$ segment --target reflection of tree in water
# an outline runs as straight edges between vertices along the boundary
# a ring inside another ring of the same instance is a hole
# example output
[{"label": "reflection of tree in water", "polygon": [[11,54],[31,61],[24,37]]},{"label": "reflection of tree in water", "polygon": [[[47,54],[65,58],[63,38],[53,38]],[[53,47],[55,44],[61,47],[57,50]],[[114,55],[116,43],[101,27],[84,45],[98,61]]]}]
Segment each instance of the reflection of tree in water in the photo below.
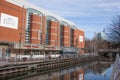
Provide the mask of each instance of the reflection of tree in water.
[{"label": "reflection of tree in water", "polygon": [[110,62],[108,65],[108,63],[96,62],[92,62],[90,63],[91,62],[87,63],[86,64],[74,67],[71,68],[61,69],[57,71],[49,72],[47,74],[43,75],[43,74],[38,76],[26,79],[24,80],[79,80],[81,73],[83,78],[84,78],[84,74],[92,72],[94,74],[102,74],[105,70],[106,72],[106,68],[107,70],[110,66]]},{"label": "reflection of tree in water", "polygon": [[[79,75],[82,74],[83,74],[83,80],[84,80],[84,70],[80,68],[76,70],[76,69],[72,68],[70,71],[70,69],[60,70],[62,71],[60,71],[58,76],[55,76],[51,78],[48,79],[50,80],[79,80]],[[73,69],[75,70],[73,72],[72,69]]]},{"label": "reflection of tree in water", "polygon": [[85,73],[93,72],[95,74],[102,74],[106,69],[110,67],[111,64],[110,63],[106,63],[102,62],[104,63],[100,62],[97,62],[93,63],[89,65],[85,68],[84,67]]}]

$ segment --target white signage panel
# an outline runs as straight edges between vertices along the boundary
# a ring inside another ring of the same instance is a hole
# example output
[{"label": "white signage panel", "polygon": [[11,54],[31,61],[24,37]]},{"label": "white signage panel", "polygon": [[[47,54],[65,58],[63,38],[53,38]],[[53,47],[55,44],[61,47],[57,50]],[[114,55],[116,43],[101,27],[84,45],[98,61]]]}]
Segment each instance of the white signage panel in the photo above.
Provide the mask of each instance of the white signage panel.
[{"label": "white signage panel", "polygon": [[79,36],[79,41],[82,42],[83,42],[83,36]]},{"label": "white signage panel", "polygon": [[18,27],[18,17],[13,16],[3,13],[1,13],[0,23],[0,27],[1,26],[9,28],[17,29]]},{"label": "white signage panel", "polygon": [[83,80],[83,74],[80,74],[79,76],[79,80]]}]

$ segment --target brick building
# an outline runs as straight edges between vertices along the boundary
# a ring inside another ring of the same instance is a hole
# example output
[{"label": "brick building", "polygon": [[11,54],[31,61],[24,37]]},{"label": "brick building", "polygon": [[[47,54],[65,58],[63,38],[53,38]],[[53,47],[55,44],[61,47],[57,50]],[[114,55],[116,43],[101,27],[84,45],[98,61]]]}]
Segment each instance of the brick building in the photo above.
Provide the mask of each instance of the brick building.
[{"label": "brick building", "polygon": [[57,54],[58,53],[83,53],[85,52],[81,50],[84,48],[84,30],[78,28],[74,23],[67,20],[61,17],[60,17],[48,12],[41,8],[31,4],[23,0],[1,0],[0,5],[0,58],[10,57],[14,57],[17,55],[39,55],[37,56],[45,54],[47,55],[55,53]]}]

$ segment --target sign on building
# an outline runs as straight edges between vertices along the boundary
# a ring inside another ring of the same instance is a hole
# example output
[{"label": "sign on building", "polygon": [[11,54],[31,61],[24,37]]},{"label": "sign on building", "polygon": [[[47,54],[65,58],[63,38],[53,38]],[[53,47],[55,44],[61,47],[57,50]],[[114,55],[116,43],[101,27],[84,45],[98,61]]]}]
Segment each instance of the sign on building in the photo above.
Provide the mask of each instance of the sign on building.
[{"label": "sign on building", "polygon": [[79,76],[79,80],[83,80],[84,79],[83,76],[84,78],[83,74],[80,74]]},{"label": "sign on building", "polygon": [[79,41],[82,42],[83,42],[83,36],[79,36]]},{"label": "sign on building", "polygon": [[17,29],[18,27],[18,17],[13,16],[3,13],[1,13],[0,23],[0,27],[1,26],[9,28]]}]

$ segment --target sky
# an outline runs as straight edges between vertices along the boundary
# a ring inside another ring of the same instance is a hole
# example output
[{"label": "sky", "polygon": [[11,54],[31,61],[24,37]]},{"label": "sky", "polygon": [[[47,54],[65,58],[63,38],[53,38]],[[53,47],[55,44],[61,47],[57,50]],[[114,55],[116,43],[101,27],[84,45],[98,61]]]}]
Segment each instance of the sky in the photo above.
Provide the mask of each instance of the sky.
[{"label": "sky", "polygon": [[108,25],[111,24],[111,20],[118,15],[120,15],[120,0],[25,0],[27,1],[46,10],[54,14],[62,17],[70,21],[74,22],[77,26],[85,31],[85,37],[91,39],[94,37],[94,33],[97,32],[102,32],[104,28],[105,29],[106,29],[110,26]]}]

